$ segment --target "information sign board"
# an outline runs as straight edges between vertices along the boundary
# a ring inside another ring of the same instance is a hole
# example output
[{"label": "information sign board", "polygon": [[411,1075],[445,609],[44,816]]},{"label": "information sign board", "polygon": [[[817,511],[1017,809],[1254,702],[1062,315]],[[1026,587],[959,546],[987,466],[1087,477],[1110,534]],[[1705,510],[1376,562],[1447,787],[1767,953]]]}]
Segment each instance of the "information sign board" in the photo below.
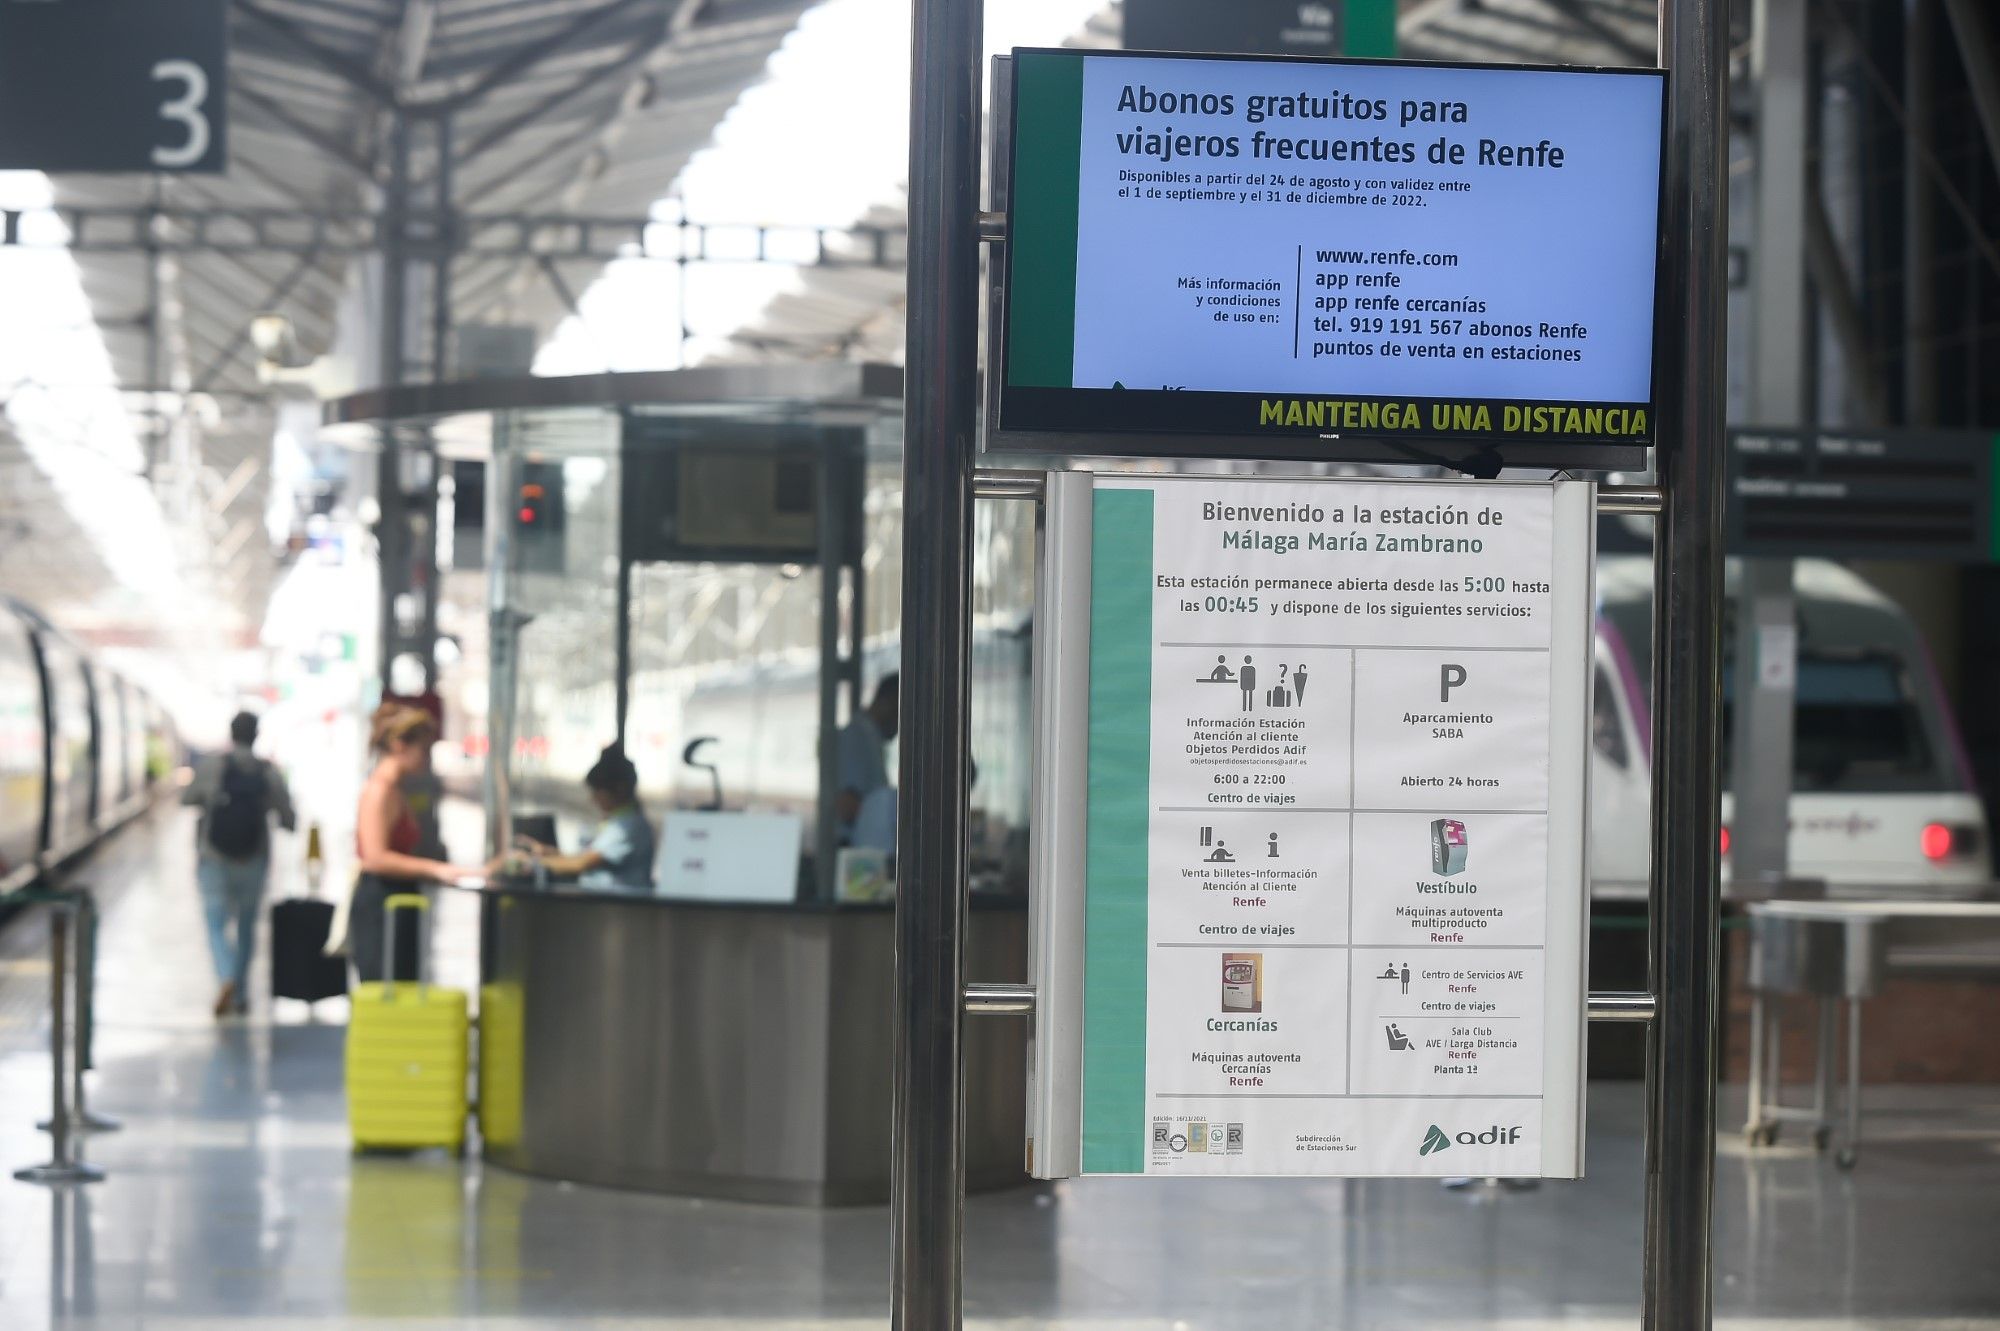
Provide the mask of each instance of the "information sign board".
[{"label": "information sign board", "polygon": [[1990,431],[1899,428],[1880,430],[1794,430],[1747,427],[1728,432],[1728,536],[1731,551],[1751,556],[1937,560],[1968,563],[2000,562],[2000,435]]},{"label": "information sign board", "polygon": [[[1014,52],[1000,446],[1047,450],[1029,431],[1105,436],[1074,452],[1214,454],[1217,436],[1253,442],[1227,451],[1272,456],[1356,456],[1352,440],[1424,441],[1567,448],[1572,465],[1627,465],[1653,438],[1653,345],[1664,75],[1657,72],[1024,50]],[[1410,454],[1376,444],[1371,455],[1405,462]]]},{"label": "information sign board", "polygon": [[165,172],[218,173],[226,170],[226,0],[0,0],[0,168],[69,172]]},{"label": "information sign board", "polygon": [[1588,485],[1101,477],[1053,481],[1046,614],[1062,661],[1041,657],[1038,836],[1034,969],[1038,1010],[1031,1116],[1037,1174],[1576,1176],[1580,1171],[1586,905],[1585,809],[1591,679],[1594,488]]}]

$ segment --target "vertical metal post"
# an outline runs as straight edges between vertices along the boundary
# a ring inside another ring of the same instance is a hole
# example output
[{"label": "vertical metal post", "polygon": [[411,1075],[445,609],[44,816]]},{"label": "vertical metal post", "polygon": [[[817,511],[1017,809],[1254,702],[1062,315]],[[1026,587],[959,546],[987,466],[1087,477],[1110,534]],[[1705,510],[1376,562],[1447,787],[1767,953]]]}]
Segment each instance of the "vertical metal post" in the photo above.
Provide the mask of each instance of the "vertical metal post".
[{"label": "vertical metal post", "polygon": [[631,692],[632,651],[631,644],[632,582],[632,564],[625,551],[621,549],[618,558],[616,585],[615,662],[616,675],[615,700],[615,734],[621,744],[626,743]]},{"label": "vertical metal post", "polygon": [[437,155],[434,180],[435,212],[433,227],[434,265],[432,291],[431,379],[442,383],[449,374],[453,318],[453,257],[456,241],[456,222],[453,202],[454,180],[454,151],[453,124],[450,111],[437,113],[433,123]]},{"label": "vertical metal post", "polygon": [[161,450],[167,433],[162,413],[163,364],[161,257],[159,247],[163,223],[158,210],[161,192],[160,177],[154,176],[150,209],[146,218],[144,264],[146,351],[147,420],[145,446],[146,477],[156,483]]},{"label": "vertical metal post", "polygon": [[[1817,186],[1808,173],[1811,91],[1808,43],[1808,4],[1803,0],[1756,0],[1752,7],[1752,57],[1757,91],[1755,192],[1750,365],[1750,416],[1759,425],[1804,425],[1816,416],[1808,386],[1812,382],[1805,255],[1809,198]],[[1797,611],[1790,559],[1743,559],[1737,591],[1734,732],[1731,743],[1731,869],[1735,890],[1757,894],[1760,885],[1780,883],[1787,874],[1794,738]]]},{"label": "vertical metal post", "polygon": [[488,829],[488,854],[507,853],[512,843],[511,776],[518,676],[520,621],[512,606],[517,574],[517,548],[513,500],[519,482],[511,412],[496,412],[487,468],[484,522],[485,559],[488,581],[488,650],[489,678],[487,720],[488,749],[483,790]]},{"label": "vertical metal post", "polygon": [[971,482],[977,413],[978,241],[982,0],[913,0],[904,486],[900,790],[896,918],[895,1069],[892,1164],[893,1327],[901,1331],[958,1331],[962,1316],[963,1124],[963,934],[966,914]]},{"label": "vertical metal post", "polygon": [[867,628],[866,565],[867,533],[866,505],[868,492],[867,439],[865,433],[853,445],[851,452],[842,451],[843,469],[849,493],[845,500],[851,521],[847,542],[841,557],[846,568],[849,588],[847,653],[848,703],[851,715],[863,706],[864,662]]},{"label": "vertical metal post", "polygon": [[844,671],[841,650],[839,594],[842,576],[842,556],[846,543],[846,519],[839,450],[832,440],[817,434],[816,522],[820,612],[817,727],[820,738],[818,753],[818,796],[815,807],[814,842],[815,892],[819,900],[831,901],[836,894],[835,860],[838,852],[838,808],[840,765],[838,705]]},{"label": "vertical metal post", "polygon": [[[71,943],[74,1005],[69,1104],[70,1131],[76,1133],[120,1131],[122,1125],[117,1120],[89,1112],[85,1074],[94,1067],[94,985],[97,920],[94,894],[87,886],[73,889],[75,925]],[[41,1131],[53,1131],[53,1119],[38,1125]]]},{"label": "vertical metal post", "polygon": [[614,647],[615,663],[615,733],[620,744],[626,744],[631,695],[632,655],[632,570],[630,534],[633,504],[627,482],[631,473],[630,460],[634,451],[630,440],[632,425],[630,413],[621,411],[619,415],[619,493],[622,499],[617,508],[615,533],[617,568],[615,595]]},{"label": "vertical metal post", "polygon": [[1938,376],[1935,355],[1937,316],[1935,186],[1926,164],[1937,121],[1933,63],[1938,21],[1938,0],[1912,0],[1906,29],[1903,92],[1906,110],[1904,158],[1904,349],[1902,421],[1911,426],[1936,425]]},{"label": "vertical metal post", "polygon": [[45,1183],[90,1182],[102,1180],[104,1172],[75,1159],[70,1072],[71,1047],[70,1004],[73,901],[61,901],[52,906],[50,915],[51,1071],[52,1108],[48,1126],[52,1143],[52,1158],[48,1163],[17,1170],[14,1176],[19,1181]]},{"label": "vertical metal post", "polygon": [[1659,351],[1658,471],[1668,502],[1656,525],[1654,696],[1656,745],[1652,775],[1649,970],[1660,1013],[1649,1029],[1643,1323],[1647,1331],[1706,1329],[1712,1320],[1711,1222],[1715,1131],[1716,975],[1718,954],[1719,664],[1723,584],[1723,468],[1726,110],[1729,47],[1725,5],[1719,0],[1665,0],[1661,7],[1660,61],[1670,70]]},{"label": "vertical metal post", "polygon": [[[400,111],[391,111],[390,146],[390,176],[383,203],[380,264],[380,317],[378,325],[378,382],[384,388],[402,383],[405,372],[405,338],[407,315],[407,247],[410,143],[408,121]],[[380,427],[377,475],[378,545],[380,588],[380,675],[385,692],[389,687],[390,666],[403,645],[396,610],[397,598],[407,590],[410,551],[408,507],[403,490],[398,439],[392,425]]]}]

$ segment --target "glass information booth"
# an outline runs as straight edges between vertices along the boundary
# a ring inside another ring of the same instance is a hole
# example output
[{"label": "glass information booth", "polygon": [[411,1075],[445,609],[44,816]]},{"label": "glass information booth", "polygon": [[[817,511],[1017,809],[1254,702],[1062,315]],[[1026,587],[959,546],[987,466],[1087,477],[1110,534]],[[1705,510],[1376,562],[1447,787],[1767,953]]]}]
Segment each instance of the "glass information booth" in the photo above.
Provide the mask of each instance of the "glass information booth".
[{"label": "glass information booth", "polygon": [[[841,807],[843,738],[900,658],[901,372],[893,367],[826,363],[409,386],[330,403],[334,432],[393,430],[420,480],[427,460],[441,480],[440,673],[447,733],[436,763],[449,791],[481,800],[494,852],[521,830],[574,849],[591,813],[582,777],[614,739],[638,768],[640,805],[658,845],[651,888],[596,889],[530,872],[487,887],[482,915],[479,1092],[483,1148],[489,1161],[534,1174],[615,1186],[798,1204],[879,1203],[888,1192],[893,918],[880,860],[854,855]],[[1024,979],[1031,636],[1035,542],[1033,505],[981,504],[975,641],[973,902],[968,974],[1000,981]],[[974,1187],[1023,1181],[1025,1026],[994,1021],[968,1029],[968,1166]]]}]

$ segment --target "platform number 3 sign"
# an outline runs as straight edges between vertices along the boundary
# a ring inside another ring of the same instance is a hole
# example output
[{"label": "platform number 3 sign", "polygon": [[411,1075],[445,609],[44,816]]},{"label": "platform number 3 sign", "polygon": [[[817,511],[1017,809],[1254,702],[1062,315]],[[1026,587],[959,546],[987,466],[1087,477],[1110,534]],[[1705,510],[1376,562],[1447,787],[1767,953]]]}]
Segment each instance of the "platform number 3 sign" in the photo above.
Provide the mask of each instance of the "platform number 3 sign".
[{"label": "platform number 3 sign", "polygon": [[221,172],[226,170],[227,0],[0,0],[0,169],[34,169],[52,172]]},{"label": "platform number 3 sign", "polygon": [[190,60],[174,59],[156,62],[151,75],[156,83],[177,84],[179,91],[161,104],[161,118],[186,126],[185,142],[175,147],[156,145],[151,151],[152,164],[163,169],[186,169],[206,157],[212,138],[211,126],[205,110],[209,92],[208,76],[202,67]]}]

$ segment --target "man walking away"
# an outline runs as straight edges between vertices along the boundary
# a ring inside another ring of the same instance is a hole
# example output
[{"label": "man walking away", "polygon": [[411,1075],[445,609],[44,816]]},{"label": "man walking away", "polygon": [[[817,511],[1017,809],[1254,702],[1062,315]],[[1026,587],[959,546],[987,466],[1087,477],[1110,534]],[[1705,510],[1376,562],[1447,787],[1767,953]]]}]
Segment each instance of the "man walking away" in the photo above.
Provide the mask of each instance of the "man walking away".
[{"label": "man walking away", "polygon": [[228,753],[203,760],[181,801],[202,810],[197,829],[197,877],[207,923],[210,947],[220,987],[213,1011],[218,1018],[247,1011],[247,975],[255,949],[257,923],[268,877],[270,850],[269,822],[273,815],[286,831],[295,830],[296,816],[284,778],[276,767],[252,753],[259,727],[256,716],[243,711],[230,724],[232,747]]}]

